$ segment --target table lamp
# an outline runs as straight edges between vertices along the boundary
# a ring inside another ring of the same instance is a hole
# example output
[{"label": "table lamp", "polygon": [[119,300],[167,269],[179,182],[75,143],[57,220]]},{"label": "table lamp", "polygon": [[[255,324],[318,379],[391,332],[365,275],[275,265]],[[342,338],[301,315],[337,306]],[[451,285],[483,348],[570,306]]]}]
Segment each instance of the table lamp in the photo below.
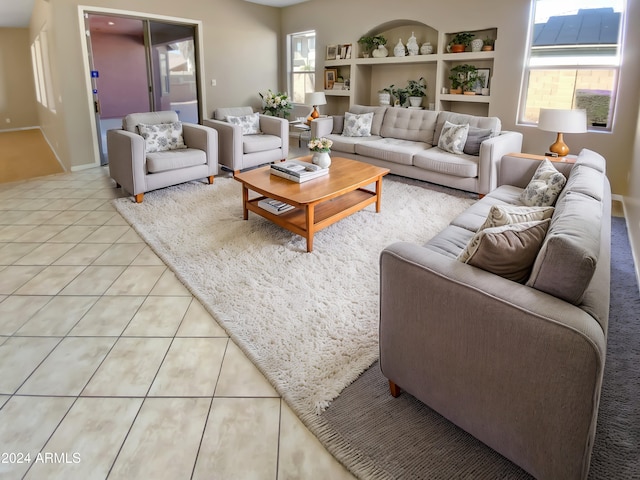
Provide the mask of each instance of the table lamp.
[{"label": "table lamp", "polygon": [[306,94],[305,100],[305,104],[313,106],[313,111],[307,119],[307,123],[310,124],[311,121],[319,117],[320,115],[317,109],[318,105],[323,105],[327,104],[326,99],[324,92],[311,92]]},{"label": "table lamp", "polygon": [[550,153],[556,153],[559,157],[563,157],[569,154],[569,147],[563,142],[563,133],[583,133],[587,131],[587,123],[586,110],[582,109],[551,109],[541,108],[539,116],[538,128],[545,131],[557,132],[557,140],[549,148]]}]

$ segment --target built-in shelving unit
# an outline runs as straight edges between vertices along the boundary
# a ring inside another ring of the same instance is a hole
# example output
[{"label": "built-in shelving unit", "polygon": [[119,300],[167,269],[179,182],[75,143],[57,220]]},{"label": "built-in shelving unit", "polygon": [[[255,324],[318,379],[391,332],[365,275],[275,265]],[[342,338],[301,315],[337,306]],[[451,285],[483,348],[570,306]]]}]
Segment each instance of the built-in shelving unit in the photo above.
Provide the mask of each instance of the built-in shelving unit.
[{"label": "built-in shelving unit", "polygon": [[[485,115],[489,114],[491,95],[448,94],[450,69],[457,65],[468,63],[482,69],[490,69],[490,77],[493,73],[495,52],[491,51],[452,53],[447,52],[447,46],[455,33],[447,33],[439,32],[427,25],[418,22],[399,20],[381,25],[367,33],[367,35],[383,34],[387,40],[389,56],[381,58],[372,57],[364,58],[359,50],[357,42],[352,42],[354,46],[352,59],[325,60],[324,67],[338,70],[339,76],[349,80],[350,90],[325,90],[329,105],[328,114],[341,113],[352,104],[378,105],[378,91],[391,85],[404,86],[408,80],[423,77],[427,80],[427,99],[423,103],[423,107],[427,108],[431,106],[437,110],[444,110]],[[419,45],[429,41],[433,48],[433,54],[393,57],[393,50],[400,38],[404,44],[411,35],[415,36]],[[489,38],[497,40],[497,28],[471,31],[479,39]],[[443,94],[443,87],[448,92]]]}]

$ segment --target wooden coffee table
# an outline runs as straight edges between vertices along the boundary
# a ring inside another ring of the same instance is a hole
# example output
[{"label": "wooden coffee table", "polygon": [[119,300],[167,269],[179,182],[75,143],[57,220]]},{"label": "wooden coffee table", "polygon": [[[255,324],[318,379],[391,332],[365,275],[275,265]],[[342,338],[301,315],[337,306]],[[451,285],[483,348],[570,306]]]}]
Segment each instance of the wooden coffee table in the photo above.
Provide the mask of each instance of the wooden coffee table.
[{"label": "wooden coffee table", "polygon": [[[313,237],[316,232],[374,203],[376,204],[376,213],[381,211],[382,177],[389,173],[389,169],[383,168],[357,161],[339,157],[333,157],[328,175],[316,178],[300,184],[272,174],[268,166],[236,174],[234,178],[242,183],[243,209],[244,220],[247,220],[249,210],[294,233],[303,236],[307,241],[307,253],[313,250]],[[293,205],[295,208],[279,215],[273,214],[257,205],[263,198],[271,198]],[[261,195],[255,198],[249,199],[249,189]],[[375,182],[375,191],[363,188]],[[311,155],[297,159],[311,162]]]}]

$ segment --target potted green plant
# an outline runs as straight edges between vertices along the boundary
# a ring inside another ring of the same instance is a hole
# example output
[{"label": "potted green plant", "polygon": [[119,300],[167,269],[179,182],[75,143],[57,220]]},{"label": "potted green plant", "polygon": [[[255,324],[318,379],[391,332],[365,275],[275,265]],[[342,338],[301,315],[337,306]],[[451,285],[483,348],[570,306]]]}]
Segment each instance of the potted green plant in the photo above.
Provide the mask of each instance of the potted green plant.
[{"label": "potted green plant", "polygon": [[451,86],[450,93],[455,94],[459,94],[463,92],[470,94],[476,94],[473,90],[476,82],[478,80],[477,69],[474,65],[466,64],[461,64],[452,68],[449,77],[448,77],[451,82]]},{"label": "potted green plant", "polygon": [[484,44],[482,48],[483,51],[490,51],[494,50],[495,39],[489,38],[490,37],[485,37],[484,42]]},{"label": "potted green plant", "polygon": [[448,49],[451,53],[460,53],[465,51],[465,50],[470,44],[475,35],[469,32],[460,32],[455,34],[451,41],[449,42]]},{"label": "potted green plant", "polygon": [[364,57],[369,57],[372,51],[377,48],[381,45],[385,45],[387,42],[386,38],[382,35],[379,34],[374,36],[362,36],[358,41],[362,48]]},{"label": "potted green plant", "polygon": [[409,80],[406,88],[410,105],[414,107],[418,107],[421,106],[422,100],[426,95],[426,91],[427,85],[425,78],[421,77],[417,80]]}]

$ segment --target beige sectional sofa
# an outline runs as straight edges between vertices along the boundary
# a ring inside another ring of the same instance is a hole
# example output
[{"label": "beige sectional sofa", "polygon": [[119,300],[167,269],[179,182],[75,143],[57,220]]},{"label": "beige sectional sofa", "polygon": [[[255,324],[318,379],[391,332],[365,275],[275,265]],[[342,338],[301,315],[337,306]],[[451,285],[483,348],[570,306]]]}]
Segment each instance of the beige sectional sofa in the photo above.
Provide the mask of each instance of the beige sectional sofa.
[{"label": "beige sectional sofa", "polygon": [[556,202],[551,221],[526,283],[519,283],[456,259],[483,223],[493,205],[521,205],[520,194],[530,180],[540,161],[506,155],[501,162],[498,188],[482,198],[424,246],[400,242],[387,247],[380,256],[380,365],[392,388],[405,390],[539,479],[586,479],[595,433],[605,357],[610,289],[610,265],[611,193],[602,156],[583,149],[575,164],[557,163],[553,164],[569,178]]},{"label": "beige sectional sofa", "polygon": [[[391,173],[485,195],[496,187],[498,166],[502,156],[508,153],[521,151],[522,133],[501,131],[501,121],[496,117],[481,117],[447,112],[388,107],[377,107],[354,105],[349,109],[349,113],[357,114],[374,113],[369,136],[343,136],[344,115],[319,118],[311,122],[311,137],[325,137],[333,140],[332,153],[341,156],[367,162],[390,169]],[[437,147],[441,132],[446,121],[456,124],[468,124],[473,128],[490,130],[491,137],[482,142],[477,155],[463,153],[454,155]]]}]

